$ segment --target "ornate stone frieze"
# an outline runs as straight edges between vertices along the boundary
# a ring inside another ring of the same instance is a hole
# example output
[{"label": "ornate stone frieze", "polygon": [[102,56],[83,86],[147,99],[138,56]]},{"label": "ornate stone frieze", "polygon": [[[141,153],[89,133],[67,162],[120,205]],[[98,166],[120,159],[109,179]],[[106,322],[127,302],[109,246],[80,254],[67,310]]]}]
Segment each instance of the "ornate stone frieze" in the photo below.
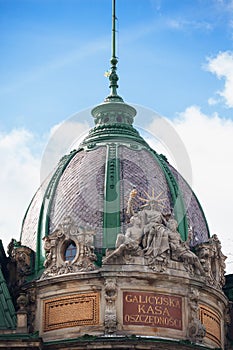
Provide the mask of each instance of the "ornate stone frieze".
[{"label": "ornate stone frieze", "polygon": [[41,278],[51,277],[64,274],[85,271],[90,271],[96,269],[94,262],[96,259],[96,255],[94,254],[93,237],[95,233],[91,228],[84,228],[75,224],[71,217],[68,216],[63,219],[63,221],[53,233],[48,236],[44,237],[44,249],[46,254],[44,264],[45,270],[43,273]]},{"label": "ornate stone frieze", "polygon": [[105,331],[107,334],[111,334],[116,332],[117,326],[117,322],[116,307],[115,303],[117,296],[117,288],[116,279],[112,278],[110,279],[106,279],[105,284],[105,290],[104,288],[106,304],[105,311],[104,323],[105,327]]}]

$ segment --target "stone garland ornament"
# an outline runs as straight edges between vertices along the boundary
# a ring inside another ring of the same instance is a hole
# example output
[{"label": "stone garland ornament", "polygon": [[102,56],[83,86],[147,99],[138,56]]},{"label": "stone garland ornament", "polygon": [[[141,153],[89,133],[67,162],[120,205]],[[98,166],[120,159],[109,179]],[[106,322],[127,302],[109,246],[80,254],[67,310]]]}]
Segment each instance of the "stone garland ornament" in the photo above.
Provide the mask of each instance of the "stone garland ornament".
[{"label": "stone garland ornament", "polygon": [[115,302],[117,297],[117,288],[116,279],[112,278],[110,279],[106,279],[105,284],[105,290],[104,288],[106,304],[104,321],[105,331],[106,334],[111,334],[116,332],[117,328],[117,319]]},{"label": "stone garland ornament", "polygon": [[[44,242],[45,258],[44,265],[45,269],[41,277],[41,279],[52,277],[64,274],[86,271],[91,271],[97,269],[94,263],[97,259],[94,253],[93,237],[95,233],[92,229],[88,227],[84,228],[76,225],[71,217],[67,216],[53,233],[43,238]],[[67,255],[70,246],[71,247],[72,255]]]},{"label": "stone garland ornament", "polygon": [[187,336],[190,341],[195,342],[202,342],[204,337],[205,337],[206,331],[205,327],[201,322],[199,318],[199,308],[198,304],[199,298],[199,293],[196,289],[192,289],[189,298],[189,321],[188,332]]}]

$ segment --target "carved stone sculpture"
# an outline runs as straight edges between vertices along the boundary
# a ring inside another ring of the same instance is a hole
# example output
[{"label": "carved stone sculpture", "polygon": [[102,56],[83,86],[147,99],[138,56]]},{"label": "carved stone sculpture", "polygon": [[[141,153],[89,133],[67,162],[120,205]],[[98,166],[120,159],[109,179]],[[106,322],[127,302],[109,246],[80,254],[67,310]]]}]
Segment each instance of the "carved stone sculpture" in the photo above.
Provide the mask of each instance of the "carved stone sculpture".
[{"label": "carved stone sculpture", "polygon": [[25,311],[26,309],[27,304],[28,306],[28,298],[26,294],[22,293],[21,293],[17,299],[17,306],[18,306],[20,311]]},{"label": "carved stone sculpture", "polygon": [[189,320],[188,333],[187,335],[189,340],[193,342],[202,342],[206,332],[204,325],[201,322],[199,318],[199,308],[198,304],[199,298],[199,293],[196,289],[192,289],[189,299]]},{"label": "carved stone sculpture", "polygon": [[207,243],[203,243],[196,247],[196,251],[204,270],[206,278],[208,284],[221,289],[225,283],[225,279],[224,275],[225,271],[225,264],[226,256],[224,256],[221,250],[221,244],[217,236],[218,235],[213,235]]},{"label": "carved stone sculpture", "polygon": [[21,242],[16,242],[13,238],[12,240],[8,246],[8,253],[10,258],[11,264],[15,264],[15,269],[17,284],[17,288],[18,288],[23,285],[26,279],[26,277],[33,273],[34,265],[34,252],[29,248],[25,246],[21,246]]},{"label": "carved stone sculpture", "polygon": [[178,226],[176,220],[163,214],[157,209],[155,199],[147,200],[147,204],[139,211],[135,213],[132,208],[137,192],[135,189],[130,194],[127,211],[131,215],[130,222],[131,226],[128,227],[125,235],[118,234],[114,251],[106,251],[106,256],[103,260],[103,264],[115,263],[118,264],[128,264],[133,263],[137,258],[137,264],[146,265],[150,267],[153,271],[164,272],[167,268],[169,261],[174,260],[182,263],[189,274],[193,275],[195,274],[204,276],[205,274],[203,267],[199,260],[198,256],[190,250],[187,242],[183,242],[177,229]]},{"label": "carved stone sculpture", "polygon": [[105,298],[106,302],[105,313],[104,323],[105,327],[105,331],[107,334],[111,334],[116,332],[117,326],[117,322],[116,307],[115,303],[117,296],[117,291],[116,280],[114,279],[107,279],[105,282]]},{"label": "carved stone sculpture", "polygon": [[148,264],[153,264],[157,261],[159,262],[163,262],[167,261],[167,259],[169,252],[169,247],[168,236],[166,230],[166,222],[163,214],[156,209],[156,205],[155,201],[151,201],[146,208],[140,212],[141,222],[142,220],[143,234],[143,238],[142,243],[143,249],[145,256],[148,260]]},{"label": "carved stone sculpture", "polygon": [[125,235],[121,234],[120,233],[117,237],[116,244],[116,248],[113,252],[106,256],[107,257],[103,260],[103,264],[111,261],[115,258],[122,257],[123,261],[129,259],[130,256],[136,256],[141,255],[142,251],[142,249],[140,245],[142,240],[143,232],[141,226],[141,222],[140,218],[136,215],[135,215],[131,217],[130,222],[132,226],[128,228]]},{"label": "carved stone sculpture", "polygon": [[181,261],[183,262],[186,269],[188,271],[192,274],[195,274],[193,273],[204,275],[204,271],[202,266],[198,258],[189,248],[187,242],[182,241],[180,235],[177,230],[177,221],[173,219],[169,219],[167,223],[168,233],[169,244],[171,253],[171,258],[174,260]]},{"label": "carved stone sculpture", "polygon": [[73,273],[80,271],[88,271],[96,269],[94,262],[96,259],[94,252],[93,240],[94,232],[92,229],[88,228],[79,227],[73,222],[72,218],[68,216],[63,219],[63,221],[53,233],[48,236],[44,237],[45,260],[44,263],[45,270],[43,273],[41,278],[57,276],[62,274]]}]

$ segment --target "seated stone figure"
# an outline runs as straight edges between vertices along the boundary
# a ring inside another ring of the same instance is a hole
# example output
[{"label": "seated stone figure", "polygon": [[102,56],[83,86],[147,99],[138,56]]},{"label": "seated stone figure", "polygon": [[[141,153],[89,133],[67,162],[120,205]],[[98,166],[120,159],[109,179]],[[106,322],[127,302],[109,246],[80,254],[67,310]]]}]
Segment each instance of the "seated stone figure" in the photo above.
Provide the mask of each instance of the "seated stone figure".
[{"label": "seated stone figure", "polygon": [[131,226],[126,230],[126,234],[118,234],[116,242],[116,249],[106,257],[103,261],[103,263],[107,263],[110,259],[115,257],[122,256],[125,252],[130,253],[128,252],[135,254],[133,255],[138,255],[141,250],[140,246],[143,234],[143,231],[141,227],[141,221],[138,215],[135,215],[131,217],[130,222],[132,226]]},{"label": "seated stone figure", "polygon": [[140,215],[142,219],[143,227],[143,242],[142,244],[144,249],[145,256],[149,256],[153,259],[164,259],[169,251],[168,235],[166,229],[166,221],[162,213],[156,209],[156,202],[152,200],[149,204],[148,208],[141,211]]},{"label": "seated stone figure", "polygon": [[169,219],[167,223],[167,229],[170,248],[171,254],[171,259],[174,260],[181,261],[194,268],[194,271],[198,274],[204,275],[203,267],[202,266],[197,256],[191,251],[190,250],[186,242],[182,241],[179,233],[177,230],[178,225],[176,220],[172,219]]}]

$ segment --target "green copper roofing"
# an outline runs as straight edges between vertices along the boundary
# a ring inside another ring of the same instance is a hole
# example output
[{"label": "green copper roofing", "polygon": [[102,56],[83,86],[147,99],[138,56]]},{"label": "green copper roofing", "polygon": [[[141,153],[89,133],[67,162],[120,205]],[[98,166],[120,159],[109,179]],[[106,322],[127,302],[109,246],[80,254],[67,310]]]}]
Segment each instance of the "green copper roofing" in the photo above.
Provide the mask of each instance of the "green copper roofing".
[{"label": "green copper roofing", "polygon": [[181,237],[184,241],[187,240],[188,236],[188,226],[185,208],[183,198],[177,182],[174,176],[167,165],[167,163],[163,158],[160,154],[159,156],[155,151],[152,151],[154,155],[154,156],[162,169],[167,181],[171,194],[173,204],[174,208],[174,214],[175,218],[178,223],[178,230],[181,236]]},{"label": "green copper roofing", "polygon": [[118,145],[114,143],[107,145],[107,154],[105,174],[104,199],[103,236],[103,248],[114,248],[117,236],[121,229],[120,214],[120,162],[118,156]]},{"label": "green copper roofing", "polygon": [[16,327],[16,316],[14,307],[8,288],[4,277],[1,268],[0,269],[0,329],[15,329]]},{"label": "green copper roofing", "polygon": [[78,151],[74,150],[69,154],[62,157],[55,172],[52,177],[45,191],[40,211],[37,232],[37,245],[35,265],[35,273],[37,273],[43,268],[44,256],[44,252],[42,246],[42,237],[49,235],[49,227],[50,213],[52,201],[59,181],[64,171],[71,160]]}]

